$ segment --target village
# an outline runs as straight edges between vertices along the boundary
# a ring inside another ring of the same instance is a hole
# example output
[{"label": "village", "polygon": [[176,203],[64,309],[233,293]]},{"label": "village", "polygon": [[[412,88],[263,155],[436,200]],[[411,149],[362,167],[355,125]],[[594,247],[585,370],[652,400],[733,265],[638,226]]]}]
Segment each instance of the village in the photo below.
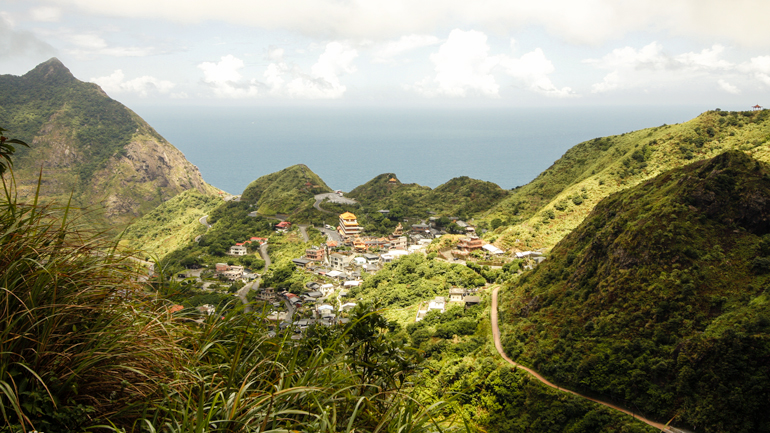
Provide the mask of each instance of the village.
[{"label": "village", "polygon": [[[362,284],[367,275],[375,274],[388,264],[410,254],[432,255],[435,259],[463,265],[472,260],[500,264],[515,259],[523,259],[530,268],[545,259],[540,252],[530,251],[508,254],[477,236],[475,227],[451,216],[449,220],[464,230],[465,234],[453,238],[452,247],[444,251],[429,251],[431,243],[448,234],[436,225],[436,216],[409,226],[407,231],[400,222],[388,237],[367,236],[352,211],[339,214],[337,227],[326,224],[315,228],[325,236],[325,242],[305,249],[304,254],[291,260],[295,271],[302,272],[308,281],[301,290],[278,290],[273,287],[260,287],[261,276],[240,265],[217,263],[214,268],[214,278],[243,286],[235,293],[245,304],[251,301],[258,301],[270,306],[266,318],[274,323],[276,331],[291,327],[295,333],[292,338],[299,339],[306,328],[312,324],[331,325],[348,322],[348,313],[358,304],[349,291]],[[476,288],[453,287],[444,294],[421,302],[413,321],[420,321],[431,311],[442,313],[451,305],[467,307],[479,304],[481,300]],[[228,256],[243,257],[258,247],[267,269],[271,264],[267,249],[268,237],[252,237],[229,247]],[[283,220],[275,224],[274,229],[279,236],[298,230],[307,242],[307,226],[299,225]],[[198,307],[201,312],[214,315],[212,304]],[[387,210],[378,211],[385,214]]]}]

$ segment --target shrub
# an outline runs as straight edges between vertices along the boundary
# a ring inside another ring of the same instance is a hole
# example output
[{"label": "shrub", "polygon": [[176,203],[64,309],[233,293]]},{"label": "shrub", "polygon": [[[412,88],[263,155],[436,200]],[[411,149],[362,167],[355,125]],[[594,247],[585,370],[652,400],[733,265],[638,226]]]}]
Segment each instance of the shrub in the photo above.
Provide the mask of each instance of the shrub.
[{"label": "shrub", "polygon": [[125,424],[138,417],[149,399],[163,384],[175,382],[177,368],[181,371],[181,350],[169,336],[164,305],[142,300],[137,261],[126,255],[116,255],[114,246],[98,235],[81,230],[66,218],[69,210],[15,202],[13,181],[3,178],[4,197],[0,198],[0,335],[3,355],[0,359],[0,398],[5,421],[14,431],[35,429],[45,431],[80,430],[108,417],[112,423]]}]

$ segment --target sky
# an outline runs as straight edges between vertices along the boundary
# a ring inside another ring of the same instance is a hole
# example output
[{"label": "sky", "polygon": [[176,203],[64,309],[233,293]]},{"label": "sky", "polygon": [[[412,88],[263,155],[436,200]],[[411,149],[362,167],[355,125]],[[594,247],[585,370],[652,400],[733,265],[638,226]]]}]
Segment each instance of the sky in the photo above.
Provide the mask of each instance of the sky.
[{"label": "sky", "polygon": [[110,96],[130,106],[218,105],[421,106],[481,106],[702,105],[708,108],[747,109],[756,104],[770,106],[770,0],[387,0],[0,0],[0,73],[20,75],[53,56],[59,58],[77,78],[99,84]]}]

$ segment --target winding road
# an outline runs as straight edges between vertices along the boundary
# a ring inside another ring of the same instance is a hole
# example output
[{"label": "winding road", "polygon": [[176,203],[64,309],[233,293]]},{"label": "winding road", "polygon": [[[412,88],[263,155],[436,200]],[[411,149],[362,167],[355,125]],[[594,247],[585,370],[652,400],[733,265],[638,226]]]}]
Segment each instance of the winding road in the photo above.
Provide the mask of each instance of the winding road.
[{"label": "winding road", "polygon": [[548,386],[563,392],[569,393],[581,398],[597,403],[629,415],[655,428],[667,433],[685,433],[685,431],[653,421],[644,418],[626,409],[617,406],[613,404],[589,397],[568,389],[562,388],[552,383],[533,370],[515,362],[506,355],[503,349],[500,338],[500,333],[498,325],[498,291],[499,287],[495,287],[492,292],[492,303],[490,316],[495,347],[502,358],[515,367],[528,373],[539,381]]}]

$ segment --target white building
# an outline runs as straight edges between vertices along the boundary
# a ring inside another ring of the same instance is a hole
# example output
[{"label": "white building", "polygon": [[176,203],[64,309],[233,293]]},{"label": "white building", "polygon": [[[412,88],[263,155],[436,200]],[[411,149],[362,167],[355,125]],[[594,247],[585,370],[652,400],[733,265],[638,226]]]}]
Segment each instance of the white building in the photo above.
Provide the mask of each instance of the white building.
[{"label": "white building", "polygon": [[246,246],[240,245],[233,245],[235,246],[231,246],[229,251],[230,255],[239,256],[243,256],[247,254],[248,253],[247,248]]}]

